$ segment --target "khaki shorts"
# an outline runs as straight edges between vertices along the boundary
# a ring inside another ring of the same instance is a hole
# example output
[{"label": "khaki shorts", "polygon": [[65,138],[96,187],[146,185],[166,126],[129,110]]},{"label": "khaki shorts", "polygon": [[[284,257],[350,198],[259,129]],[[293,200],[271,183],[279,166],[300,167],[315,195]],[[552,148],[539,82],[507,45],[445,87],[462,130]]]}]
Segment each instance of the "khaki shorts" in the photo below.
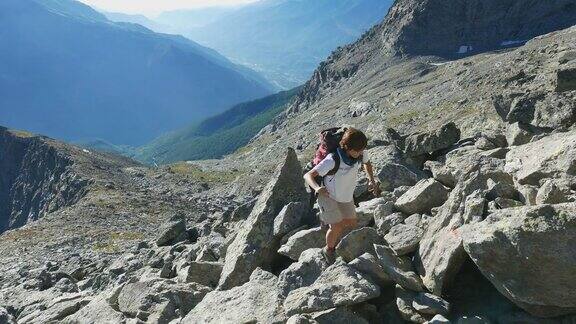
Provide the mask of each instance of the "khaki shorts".
[{"label": "khaki shorts", "polygon": [[357,217],[356,212],[356,208],[353,201],[345,203],[335,201],[334,199],[320,195],[319,195],[318,199],[318,203],[320,210],[320,219],[323,223],[328,224],[334,224],[339,222],[345,219],[354,219]]}]

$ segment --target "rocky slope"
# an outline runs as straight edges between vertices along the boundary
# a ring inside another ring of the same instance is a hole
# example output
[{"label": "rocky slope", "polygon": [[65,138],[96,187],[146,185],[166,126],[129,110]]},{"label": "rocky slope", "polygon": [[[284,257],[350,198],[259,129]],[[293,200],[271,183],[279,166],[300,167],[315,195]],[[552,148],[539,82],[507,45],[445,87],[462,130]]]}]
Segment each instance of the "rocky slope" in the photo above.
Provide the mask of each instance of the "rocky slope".
[{"label": "rocky slope", "polygon": [[[65,145],[75,165],[85,165],[77,174],[94,179],[78,203],[47,214],[40,220],[0,236],[0,319],[25,323],[63,322],[68,323],[343,323],[573,323],[576,319],[576,256],[573,248],[576,236],[576,128],[575,123],[576,61],[575,27],[536,37],[517,49],[485,53],[447,62],[436,56],[404,56],[386,51],[382,41],[386,27],[417,17],[410,8],[420,3],[419,15],[434,9],[433,1],[398,1],[385,21],[358,42],[334,54],[330,60],[322,64],[290,109],[259,133],[243,151],[224,159],[174,165],[152,170],[98,154],[91,155]],[[357,187],[359,226],[345,235],[337,247],[338,260],[329,266],[318,249],[324,244],[325,228],[319,226],[316,210],[307,205],[301,166],[310,156],[318,129],[351,121],[370,135],[370,152],[384,191],[381,197],[371,197],[362,178]],[[498,2],[486,1],[487,8]]]}]

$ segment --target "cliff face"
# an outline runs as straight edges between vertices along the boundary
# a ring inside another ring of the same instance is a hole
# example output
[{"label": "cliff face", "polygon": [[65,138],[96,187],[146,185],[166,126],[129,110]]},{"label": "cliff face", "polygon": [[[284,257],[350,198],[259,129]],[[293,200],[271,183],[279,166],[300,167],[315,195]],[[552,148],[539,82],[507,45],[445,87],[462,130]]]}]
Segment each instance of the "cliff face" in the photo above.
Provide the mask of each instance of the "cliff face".
[{"label": "cliff face", "polygon": [[484,0],[462,1],[428,0],[422,1],[402,0],[396,2],[383,26],[381,36],[384,49],[395,54],[426,55],[434,55],[450,58],[454,58],[523,43],[537,36],[572,26],[576,23],[576,2],[572,0],[546,1],[528,0]]},{"label": "cliff face", "polygon": [[25,135],[13,133],[4,128],[0,128],[0,232],[22,226],[30,221],[40,218],[47,213],[54,211],[62,207],[72,205],[85,195],[90,180],[83,179],[72,171],[71,166],[74,162],[38,137],[29,137]]}]

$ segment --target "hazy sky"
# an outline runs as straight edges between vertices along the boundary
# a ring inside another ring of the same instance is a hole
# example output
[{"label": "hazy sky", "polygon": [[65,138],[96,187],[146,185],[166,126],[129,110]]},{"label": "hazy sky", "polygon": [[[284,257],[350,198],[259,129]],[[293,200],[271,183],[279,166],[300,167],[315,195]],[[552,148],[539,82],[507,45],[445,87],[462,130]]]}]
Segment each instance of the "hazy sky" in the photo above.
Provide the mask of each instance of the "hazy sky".
[{"label": "hazy sky", "polygon": [[79,0],[98,9],[109,11],[128,13],[138,13],[150,15],[154,15],[164,11],[180,9],[203,7],[221,5],[233,5],[257,1],[258,0]]}]

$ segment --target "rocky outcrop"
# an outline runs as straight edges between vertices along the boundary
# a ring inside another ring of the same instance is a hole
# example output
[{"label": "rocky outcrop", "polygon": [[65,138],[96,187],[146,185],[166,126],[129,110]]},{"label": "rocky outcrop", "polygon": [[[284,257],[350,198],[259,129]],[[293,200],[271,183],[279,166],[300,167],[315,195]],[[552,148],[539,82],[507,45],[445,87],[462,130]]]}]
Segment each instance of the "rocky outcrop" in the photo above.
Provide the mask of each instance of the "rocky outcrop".
[{"label": "rocky outcrop", "polygon": [[227,249],[225,262],[219,284],[219,289],[228,289],[245,283],[254,269],[260,267],[270,270],[279,246],[281,237],[274,237],[274,222],[276,217],[285,206],[292,202],[306,203],[308,196],[305,190],[302,178],[302,169],[293,149],[289,149],[284,162],[280,165],[272,179],[261,194],[246,222],[236,236],[234,240]]},{"label": "rocky outcrop", "polygon": [[89,181],[73,171],[71,167],[73,160],[49,144],[45,139],[11,131],[5,128],[0,127],[0,232],[22,226],[62,207],[71,205],[78,201],[86,192]]}]

